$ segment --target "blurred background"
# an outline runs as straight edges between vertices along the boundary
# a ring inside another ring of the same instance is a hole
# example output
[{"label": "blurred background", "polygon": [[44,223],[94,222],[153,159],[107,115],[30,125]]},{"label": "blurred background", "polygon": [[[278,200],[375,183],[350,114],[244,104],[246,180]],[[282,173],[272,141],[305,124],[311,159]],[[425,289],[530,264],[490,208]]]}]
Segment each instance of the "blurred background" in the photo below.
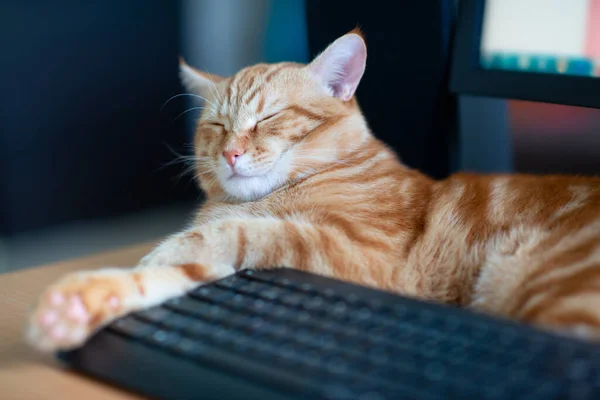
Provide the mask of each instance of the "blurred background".
[{"label": "blurred background", "polygon": [[224,76],[256,62],[308,61],[334,39],[359,25],[366,34],[369,56],[367,71],[357,95],[374,133],[395,148],[407,164],[440,179],[453,171],[559,173],[597,174],[599,170],[600,110],[538,103],[468,96],[452,97],[446,89],[456,1],[447,0],[394,4],[385,2],[296,0],[131,0],[47,1],[0,1],[0,273],[160,238],[181,228],[203,199],[190,175],[182,175],[186,167],[175,161],[178,154],[188,154],[197,111],[179,114],[197,105],[182,96],[166,101],[183,92],[178,79],[178,55],[183,55],[191,65]]}]

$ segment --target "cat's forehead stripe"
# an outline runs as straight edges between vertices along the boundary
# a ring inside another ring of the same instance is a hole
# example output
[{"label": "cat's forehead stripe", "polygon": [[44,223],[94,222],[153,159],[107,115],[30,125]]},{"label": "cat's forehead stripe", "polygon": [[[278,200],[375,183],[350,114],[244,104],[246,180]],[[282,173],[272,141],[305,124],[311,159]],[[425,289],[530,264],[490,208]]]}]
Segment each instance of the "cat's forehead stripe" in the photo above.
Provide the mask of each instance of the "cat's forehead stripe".
[{"label": "cat's forehead stripe", "polygon": [[[246,95],[246,99],[243,100],[243,103],[247,105],[251,103],[252,101],[260,91],[261,87],[259,84],[258,86],[254,88],[255,89],[250,92],[249,90],[247,97]],[[250,90],[250,87],[247,89]]]},{"label": "cat's forehead stripe", "polygon": [[265,97],[263,96],[261,96],[259,100],[259,102],[257,106],[256,113],[260,115],[262,113],[265,103]]},{"label": "cat's forehead stripe", "polygon": [[[284,70],[289,68],[293,68],[296,65],[292,63],[282,63],[271,66],[263,65],[258,65],[253,67],[249,67],[240,72],[234,79],[231,84],[234,88],[235,93],[240,95],[239,103],[248,105],[253,101],[260,92],[264,84],[266,84],[270,82]],[[265,74],[265,76],[258,80],[259,84],[255,85],[259,76]],[[258,101],[262,104],[261,111],[264,106],[264,99]],[[228,95],[231,96],[231,88]]]},{"label": "cat's forehead stripe", "polygon": [[286,64],[282,64],[274,67],[275,68],[264,77],[264,83],[268,83],[269,82],[282,70],[289,66]]}]

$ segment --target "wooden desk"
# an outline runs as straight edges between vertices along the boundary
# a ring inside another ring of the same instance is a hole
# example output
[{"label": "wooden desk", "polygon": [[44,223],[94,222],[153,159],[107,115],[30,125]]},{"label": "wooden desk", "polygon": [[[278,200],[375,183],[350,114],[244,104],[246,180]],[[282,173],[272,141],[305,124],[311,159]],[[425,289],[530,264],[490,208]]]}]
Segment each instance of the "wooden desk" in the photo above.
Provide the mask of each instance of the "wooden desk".
[{"label": "wooden desk", "polygon": [[68,400],[72,399],[99,400],[103,399],[118,400],[129,400],[141,398],[133,395],[65,370],[52,356],[39,354],[26,345],[23,340],[23,328],[28,310],[45,287],[57,278],[70,271],[97,268],[104,266],[133,266],[153,245],[147,244],[112,252],[7,274],[0,275],[0,398],[10,400],[51,399]]}]

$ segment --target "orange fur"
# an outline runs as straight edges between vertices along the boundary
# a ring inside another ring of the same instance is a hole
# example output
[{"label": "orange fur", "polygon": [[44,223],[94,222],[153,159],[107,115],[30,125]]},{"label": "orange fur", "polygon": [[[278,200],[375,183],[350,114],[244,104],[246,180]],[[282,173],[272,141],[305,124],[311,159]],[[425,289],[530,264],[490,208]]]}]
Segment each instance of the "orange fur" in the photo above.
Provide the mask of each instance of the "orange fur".
[{"label": "orange fur", "polygon": [[[412,296],[464,306],[533,323],[548,329],[599,339],[600,333],[600,179],[586,177],[458,174],[439,182],[404,166],[390,149],[372,135],[352,93],[365,56],[360,32],[354,31],[337,41],[309,66],[291,63],[251,65],[230,78],[211,77],[182,64],[182,76],[188,87],[208,99],[198,126],[195,139],[197,178],[208,199],[199,210],[192,227],[165,240],[130,273],[114,274],[110,294],[119,288],[123,306],[121,313],[154,305],[208,281],[247,268],[292,267]],[[55,293],[71,293],[76,286],[89,311],[106,319],[86,328],[90,332],[120,313],[105,316],[96,312],[105,306],[105,298],[90,295],[98,285],[93,274],[85,285],[66,278],[49,290]],[[53,326],[40,328],[39,317],[55,311],[43,297],[31,322],[32,341],[40,340],[54,348],[76,346],[82,341],[52,340]],[[222,155],[229,149],[236,149],[235,167],[231,169]],[[346,62],[350,53],[354,62],[341,66],[334,63]],[[338,72],[327,74],[327,62]]]}]

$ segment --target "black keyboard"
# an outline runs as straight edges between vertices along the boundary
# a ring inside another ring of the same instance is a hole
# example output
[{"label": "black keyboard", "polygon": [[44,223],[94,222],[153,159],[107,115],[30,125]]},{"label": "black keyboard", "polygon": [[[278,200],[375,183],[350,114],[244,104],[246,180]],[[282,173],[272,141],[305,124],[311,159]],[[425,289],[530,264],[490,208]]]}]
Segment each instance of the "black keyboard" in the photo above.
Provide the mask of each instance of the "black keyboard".
[{"label": "black keyboard", "polygon": [[193,291],[186,296],[171,300],[160,306],[122,318],[97,334],[80,350],[59,354],[61,358],[80,371],[151,397],[174,399],[215,398],[264,399],[355,399],[366,400],[401,399],[600,399],[600,347],[556,336],[519,324],[485,316],[457,308],[418,301],[298,271],[281,269],[273,271],[245,271]]}]

